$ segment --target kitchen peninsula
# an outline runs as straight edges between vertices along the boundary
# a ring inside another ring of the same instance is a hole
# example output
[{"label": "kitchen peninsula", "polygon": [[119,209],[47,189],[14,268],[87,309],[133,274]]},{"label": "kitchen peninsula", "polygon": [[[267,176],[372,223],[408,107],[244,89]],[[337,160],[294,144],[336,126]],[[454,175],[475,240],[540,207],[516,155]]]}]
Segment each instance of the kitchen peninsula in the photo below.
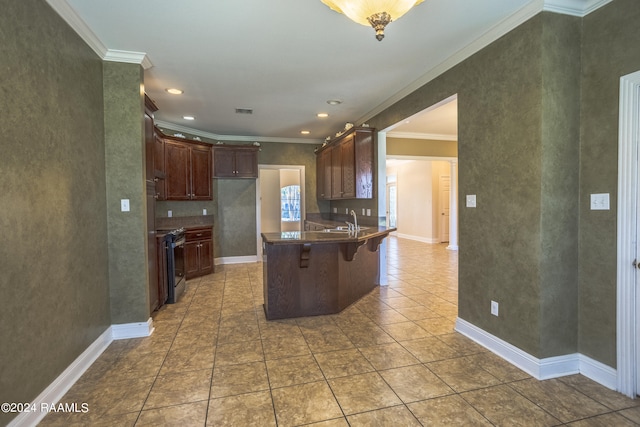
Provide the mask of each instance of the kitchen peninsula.
[{"label": "kitchen peninsula", "polygon": [[343,229],[329,229],[321,231],[310,231],[271,233],[262,233],[263,244],[266,257],[263,263],[264,309],[268,320],[338,313],[368,293],[379,284],[379,248],[381,241],[396,228],[370,227],[354,231]]}]

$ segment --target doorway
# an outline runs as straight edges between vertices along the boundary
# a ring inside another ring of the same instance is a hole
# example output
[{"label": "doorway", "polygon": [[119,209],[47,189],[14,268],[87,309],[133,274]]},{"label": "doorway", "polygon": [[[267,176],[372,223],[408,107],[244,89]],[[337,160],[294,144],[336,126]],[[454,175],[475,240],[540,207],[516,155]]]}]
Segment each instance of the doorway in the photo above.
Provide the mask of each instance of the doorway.
[{"label": "doorway", "polygon": [[640,71],[621,77],[620,84],[620,104],[618,168],[617,250],[617,391],[634,398],[640,391],[640,340],[638,336],[640,332],[640,293],[636,291],[640,280],[638,265],[640,258],[639,228],[640,224],[640,210],[638,209],[640,176],[640,166],[638,157],[640,130]]},{"label": "doorway", "polygon": [[304,190],[305,186],[305,166],[291,165],[259,165],[259,172],[256,187],[257,235],[257,251],[258,257],[262,257],[262,243],[261,232],[293,232],[302,230],[302,220],[305,216]]}]

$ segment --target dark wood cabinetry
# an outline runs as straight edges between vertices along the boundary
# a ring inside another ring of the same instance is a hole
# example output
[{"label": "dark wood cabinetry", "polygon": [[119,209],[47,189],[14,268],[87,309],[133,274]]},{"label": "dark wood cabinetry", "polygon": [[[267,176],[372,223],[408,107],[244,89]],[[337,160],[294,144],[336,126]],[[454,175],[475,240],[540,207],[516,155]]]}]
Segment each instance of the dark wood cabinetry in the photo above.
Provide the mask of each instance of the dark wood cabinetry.
[{"label": "dark wood cabinetry", "polygon": [[154,180],[156,184],[156,200],[166,200],[166,193],[165,150],[164,140],[160,131],[156,128],[154,131],[154,150],[153,154],[154,160]]},{"label": "dark wood cabinetry", "polygon": [[257,160],[259,148],[254,146],[228,145],[216,145],[213,150],[214,164],[214,178],[258,178],[258,164]]},{"label": "dark wood cabinetry", "polygon": [[164,236],[157,236],[157,281],[158,307],[160,307],[166,303],[168,295],[167,256],[167,243],[164,238]]},{"label": "dark wood cabinetry", "polygon": [[166,191],[166,200],[212,200],[212,186],[211,177],[212,169],[211,146],[207,144],[200,144],[176,138],[164,137],[164,149],[166,173],[165,187]]},{"label": "dark wood cabinetry", "polygon": [[214,271],[213,229],[210,227],[205,227],[201,228],[187,228],[185,235],[186,240],[185,245],[185,262],[186,278],[189,279],[215,272]]},{"label": "dark wood cabinetry", "polygon": [[322,199],[369,199],[373,197],[374,159],[373,155],[375,130],[371,128],[353,128],[317,151],[317,198]]}]

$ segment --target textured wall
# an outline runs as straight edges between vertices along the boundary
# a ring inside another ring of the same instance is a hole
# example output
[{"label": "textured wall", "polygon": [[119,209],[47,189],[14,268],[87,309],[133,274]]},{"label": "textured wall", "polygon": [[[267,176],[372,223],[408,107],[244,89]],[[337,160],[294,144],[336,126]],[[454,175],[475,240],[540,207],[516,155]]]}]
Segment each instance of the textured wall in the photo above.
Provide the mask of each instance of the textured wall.
[{"label": "textured wall", "polygon": [[[637,0],[616,0],[584,18],[582,56],[583,65],[581,127],[580,174],[580,257],[579,263],[580,291],[580,349],[582,353],[611,366],[616,366],[616,271],[617,161],[618,126],[620,77],[640,70],[640,56],[637,51],[640,44],[640,8]],[[610,211],[590,211],[589,202],[591,193],[610,193]]]},{"label": "textured wall", "polygon": [[[578,143],[576,135],[578,100],[575,83],[563,81],[563,74],[574,74],[565,78],[576,80],[579,45],[579,21],[571,17],[543,13],[538,15],[424,86],[369,121],[375,128],[384,128],[457,93],[459,110],[459,139],[458,144],[460,225],[459,316],[537,357],[547,357],[577,351],[576,285],[577,275],[576,252],[577,244],[576,219],[578,165],[576,159]],[[464,207],[465,194],[477,194],[478,206],[473,209]],[[500,318],[490,315],[490,300],[500,302]],[[562,215],[555,221],[552,217],[561,211]]]},{"label": "textured wall", "polygon": [[[143,81],[143,73],[141,65],[104,61],[104,109],[107,185],[107,213],[109,244],[109,277],[111,297],[111,315],[113,324],[120,324],[147,321],[150,316],[148,298],[148,279],[146,219],[146,198],[144,154],[144,100],[141,88]],[[120,199],[130,199],[130,212],[121,212]]]},{"label": "textured wall", "polygon": [[457,141],[425,140],[401,138],[395,138],[387,136],[387,156],[418,156],[441,157],[457,157]]},{"label": "textured wall", "polygon": [[[0,0],[0,29],[0,127],[2,134],[0,141],[0,227],[5,243],[0,250],[2,269],[0,288],[3,300],[0,327],[0,402],[27,402],[34,399],[110,325],[107,253],[103,125],[102,62],[45,2],[36,0],[9,1]],[[0,414],[0,425],[5,425],[15,414]]]}]

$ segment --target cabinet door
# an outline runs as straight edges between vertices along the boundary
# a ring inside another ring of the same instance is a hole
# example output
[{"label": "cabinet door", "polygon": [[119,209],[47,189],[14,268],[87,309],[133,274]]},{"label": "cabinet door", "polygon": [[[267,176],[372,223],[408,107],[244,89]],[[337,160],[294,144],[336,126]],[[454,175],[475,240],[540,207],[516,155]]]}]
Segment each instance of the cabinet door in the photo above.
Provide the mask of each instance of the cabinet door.
[{"label": "cabinet door", "polygon": [[195,146],[191,146],[191,200],[212,200],[212,181],[211,168],[212,164],[211,157],[211,149],[207,147]]},{"label": "cabinet door", "polygon": [[215,177],[219,177],[223,178],[230,177],[234,177],[235,165],[235,159],[234,152],[230,150],[224,149],[214,149],[214,173]]},{"label": "cabinet door", "polygon": [[356,195],[355,168],[355,148],[353,135],[350,135],[341,142],[339,146],[341,150],[342,172],[342,198],[354,198]]},{"label": "cabinet door", "polygon": [[203,275],[209,274],[213,272],[213,240],[203,240],[199,242],[199,248],[200,274]]},{"label": "cabinet door", "polygon": [[316,195],[317,199],[325,199],[324,180],[324,161],[325,157],[324,154],[326,150],[316,155]]},{"label": "cabinet door", "polygon": [[187,145],[168,140],[165,144],[166,164],[166,173],[167,177],[165,182],[166,196],[166,200],[190,200],[191,187],[190,166],[190,151]]},{"label": "cabinet door", "polygon": [[356,192],[355,197],[361,199],[368,199],[373,198],[374,189],[373,182],[374,177],[373,166],[374,161],[373,152],[374,147],[373,138],[373,131],[369,130],[365,131],[358,130],[355,135],[355,161],[356,167],[355,172]]},{"label": "cabinet door", "polygon": [[342,190],[342,151],[339,145],[331,148],[331,199],[337,199],[342,198],[343,191]]},{"label": "cabinet door", "polygon": [[155,132],[154,155],[155,176],[154,180],[156,183],[156,190],[157,200],[166,200],[166,184],[165,180],[166,176],[165,169],[165,146],[164,139]]},{"label": "cabinet door", "polygon": [[235,151],[235,165],[236,177],[249,178],[258,178],[257,161],[257,151],[241,150]]},{"label": "cabinet door", "polygon": [[198,248],[199,242],[189,242],[185,243],[185,248],[184,252],[185,262],[186,278],[189,279],[198,276],[199,268],[199,253]]}]

